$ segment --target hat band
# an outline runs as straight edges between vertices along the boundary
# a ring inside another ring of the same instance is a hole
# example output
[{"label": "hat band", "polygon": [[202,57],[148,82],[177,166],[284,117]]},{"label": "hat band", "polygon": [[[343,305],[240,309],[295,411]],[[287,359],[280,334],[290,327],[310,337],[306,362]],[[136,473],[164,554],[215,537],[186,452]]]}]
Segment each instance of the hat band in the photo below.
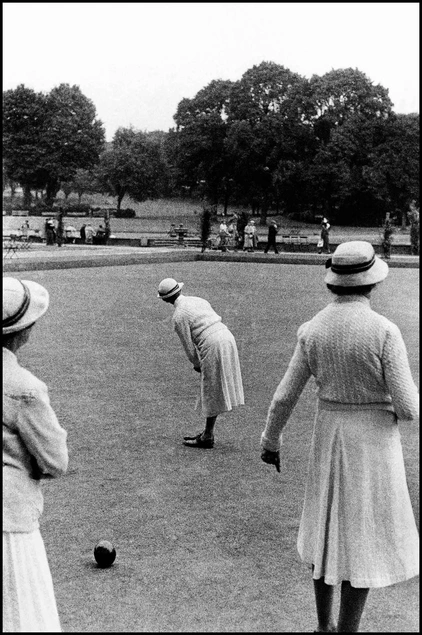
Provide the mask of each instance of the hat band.
[{"label": "hat band", "polygon": [[22,281],[21,283],[24,289],[24,298],[20,307],[16,313],[12,315],[7,318],[2,320],[2,328],[10,327],[18,322],[23,316],[26,312],[29,306],[30,302],[30,293],[28,288]]},{"label": "hat band", "polygon": [[174,293],[179,287],[179,283],[177,283],[173,288],[165,293],[160,293],[160,296],[165,297],[166,297]]},{"label": "hat band", "polygon": [[363,263],[353,264],[348,265],[336,264],[332,264],[332,260],[329,265],[327,260],[327,267],[331,267],[332,272],[341,275],[350,275],[359,273],[364,272],[370,269],[374,265],[375,261],[375,253],[370,260]]}]

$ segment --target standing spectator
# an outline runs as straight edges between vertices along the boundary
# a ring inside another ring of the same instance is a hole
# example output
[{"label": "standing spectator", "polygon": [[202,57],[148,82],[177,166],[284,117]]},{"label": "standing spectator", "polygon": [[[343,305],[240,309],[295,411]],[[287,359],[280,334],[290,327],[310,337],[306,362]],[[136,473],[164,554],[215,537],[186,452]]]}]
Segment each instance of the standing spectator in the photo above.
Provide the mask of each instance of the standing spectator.
[{"label": "standing spectator", "polygon": [[172,223],[170,226],[169,232],[168,232],[170,237],[177,237],[176,228],[175,224]]},{"label": "standing spectator", "polygon": [[384,224],[383,229],[383,236],[382,245],[384,257],[387,259],[391,259],[391,252],[393,237],[394,230],[391,221],[389,217],[387,217]]},{"label": "standing spectator", "polygon": [[56,238],[57,244],[60,248],[61,247],[65,237],[64,236],[63,216],[64,216],[63,208],[61,207],[60,206],[59,211],[57,217],[57,225]]},{"label": "standing spectator", "polygon": [[93,238],[95,234],[95,231],[92,226],[90,222],[89,221],[85,227],[85,243],[88,244],[93,244]]},{"label": "standing spectator", "polygon": [[105,234],[105,229],[102,224],[100,224],[96,232],[95,239],[96,244],[99,244],[104,245],[105,243],[105,238],[106,232]]},{"label": "standing spectator", "polygon": [[52,218],[48,218],[45,223],[46,243],[48,245],[54,245],[56,240],[56,233],[55,228],[54,221]]},{"label": "standing spectator", "polygon": [[49,298],[47,290],[36,282],[7,277],[3,281],[3,628],[3,632],[57,632],[61,631],[51,575],[43,540],[39,528],[39,521],[43,507],[42,479],[58,477],[66,472],[68,463],[68,454],[66,442],[67,433],[59,424],[50,404],[47,386],[19,364],[16,354],[29,339],[36,321],[48,310]]},{"label": "standing spectator", "polygon": [[223,219],[220,225],[219,230],[219,247],[221,251],[225,252],[227,249],[227,243],[230,236],[227,225],[224,219]]},{"label": "standing spectator", "polygon": [[29,221],[27,220],[25,220],[21,227],[22,235],[24,239],[24,240],[28,241],[30,229]]},{"label": "standing spectator", "polygon": [[[273,397],[261,441],[263,461],[275,465],[279,472],[281,434],[298,399],[310,377],[314,377],[317,389],[318,404],[310,450],[305,496],[297,544],[301,559],[312,567],[319,632],[357,632],[370,588],[389,586],[416,576],[419,571],[419,539],[407,487],[398,420],[410,421],[418,416],[418,393],[412,378],[405,346],[399,328],[383,316],[372,310],[370,304],[371,291],[388,275],[388,264],[376,256],[372,244],[362,241],[351,241],[339,245],[326,265],[329,270],[325,278],[328,289],[334,294],[332,302],[298,330],[298,342],[287,370]],[[332,614],[334,586],[341,583],[340,611],[337,625]]]},{"label": "standing spectator", "polygon": [[230,235],[229,241],[232,246],[233,244],[234,251],[238,252],[237,251],[239,246],[239,234],[237,224],[237,215],[234,215],[232,219],[230,221],[228,227],[229,237]]},{"label": "standing spectator", "polygon": [[258,245],[258,237],[256,225],[254,220],[251,220],[251,224],[253,231],[253,240],[252,238],[253,244],[253,250],[257,249]]},{"label": "standing spectator", "polygon": [[268,240],[267,245],[264,251],[264,253],[268,253],[268,252],[271,247],[273,248],[275,253],[278,254],[278,251],[276,243],[276,238],[278,231],[278,227],[276,221],[272,220],[271,223],[268,228]]},{"label": "standing spectator", "polygon": [[75,227],[71,225],[67,225],[64,230],[65,241],[68,243],[74,244],[75,242],[75,235],[77,231]]},{"label": "standing spectator", "polygon": [[80,234],[81,242],[84,243],[85,243],[86,239],[86,224],[83,224],[80,229]]},{"label": "standing spectator", "polygon": [[247,251],[254,252],[254,237],[255,229],[253,223],[250,219],[244,229],[244,238],[243,251]]},{"label": "standing spectator", "polygon": [[323,250],[325,254],[330,254],[329,237],[329,233],[331,225],[330,224],[326,218],[323,218],[322,224],[321,227],[321,233],[322,247],[319,247],[318,253],[321,253]]},{"label": "standing spectator", "polygon": [[206,419],[204,431],[192,437],[188,436],[184,437],[184,445],[201,448],[212,448],[214,444],[214,428],[218,414],[230,411],[235,407],[244,404],[244,397],[241,373],[236,342],[230,330],[221,322],[221,318],[212,308],[209,302],[201,298],[181,295],[181,291],[184,285],[171,278],[161,280],[158,290],[158,297],[174,306],[174,312],[172,320],[176,332],[180,339],[186,354],[195,371],[201,373],[201,400],[202,412]]}]

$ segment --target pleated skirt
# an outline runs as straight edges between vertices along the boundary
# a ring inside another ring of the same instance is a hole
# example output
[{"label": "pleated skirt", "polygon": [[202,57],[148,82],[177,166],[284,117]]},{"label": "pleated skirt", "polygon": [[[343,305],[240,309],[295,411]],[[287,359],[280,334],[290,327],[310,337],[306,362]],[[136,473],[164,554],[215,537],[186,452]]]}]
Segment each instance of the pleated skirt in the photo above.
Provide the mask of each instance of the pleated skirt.
[{"label": "pleated skirt", "polygon": [[353,587],[367,588],[388,586],[408,579],[419,574],[419,538],[407,485],[399,429],[394,413],[380,410],[354,411],[320,409],[316,415],[310,452],[304,502],[297,543],[299,554],[304,562],[314,566],[313,579],[324,577],[326,584],[333,585],[349,580]]},{"label": "pleated skirt", "polygon": [[21,533],[3,532],[3,632],[61,632],[61,628],[56,603],[51,575],[44,545],[40,530],[27,533]]},{"label": "pleated skirt", "polygon": [[244,394],[237,346],[233,334],[222,324],[220,329],[211,333],[198,344],[198,349],[201,365],[201,384],[200,405],[203,416],[212,417],[230,411],[235,407],[244,404]]}]

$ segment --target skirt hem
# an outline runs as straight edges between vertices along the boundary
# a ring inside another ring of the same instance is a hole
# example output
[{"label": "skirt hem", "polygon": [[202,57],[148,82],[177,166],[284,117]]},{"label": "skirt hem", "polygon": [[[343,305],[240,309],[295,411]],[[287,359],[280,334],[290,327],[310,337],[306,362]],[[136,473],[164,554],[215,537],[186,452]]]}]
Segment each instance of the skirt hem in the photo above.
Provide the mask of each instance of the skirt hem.
[{"label": "skirt hem", "polygon": [[[324,582],[328,585],[333,586],[337,585],[344,581],[349,581],[352,587],[357,588],[379,588],[391,586],[398,583],[404,582],[419,575],[419,568],[417,568],[406,574],[399,576],[377,579],[373,579],[357,578],[352,575],[346,575],[343,577],[335,576],[328,574],[317,575],[313,574],[312,577],[315,581],[321,578],[324,578]],[[301,557],[302,562],[310,567],[314,566],[313,563],[305,560]]]}]

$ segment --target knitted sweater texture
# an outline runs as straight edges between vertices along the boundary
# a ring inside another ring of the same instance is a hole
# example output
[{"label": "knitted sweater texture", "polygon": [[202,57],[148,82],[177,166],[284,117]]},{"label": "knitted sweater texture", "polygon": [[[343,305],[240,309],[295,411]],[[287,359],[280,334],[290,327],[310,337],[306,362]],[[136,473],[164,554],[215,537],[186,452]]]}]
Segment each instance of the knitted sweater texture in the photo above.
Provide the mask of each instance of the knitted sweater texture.
[{"label": "knitted sweater texture", "polygon": [[399,329],[395,324],[371,309],[369,299],[363,296],[354,295],[338,297],[309,321],[303,324],[298,330],[298,342],[287,370],[275,393],[268,412],[266,427],[262,435],[262,444],[265,449],[276,451],[281,445],[281,434],[302,391],[311,376],[315,379],[317,395],[323,406],[338,409],[386,409],[395,412],[399,420],[412,420],[418,416],[418,391],[412,378],[405,345]]},{"label": "knitted sweater texture", "polygon": [[179,337],[188,358],[195,367],[200,364],[197,347],[206,334],[204,333],[210,333],[212,329],[227,329],[221,322],[221,317],[215,312],[210,304],[207,300],[197,297],[180,295],[176,300],[174,304],[175,310],[172,318],[175,331]]}]

